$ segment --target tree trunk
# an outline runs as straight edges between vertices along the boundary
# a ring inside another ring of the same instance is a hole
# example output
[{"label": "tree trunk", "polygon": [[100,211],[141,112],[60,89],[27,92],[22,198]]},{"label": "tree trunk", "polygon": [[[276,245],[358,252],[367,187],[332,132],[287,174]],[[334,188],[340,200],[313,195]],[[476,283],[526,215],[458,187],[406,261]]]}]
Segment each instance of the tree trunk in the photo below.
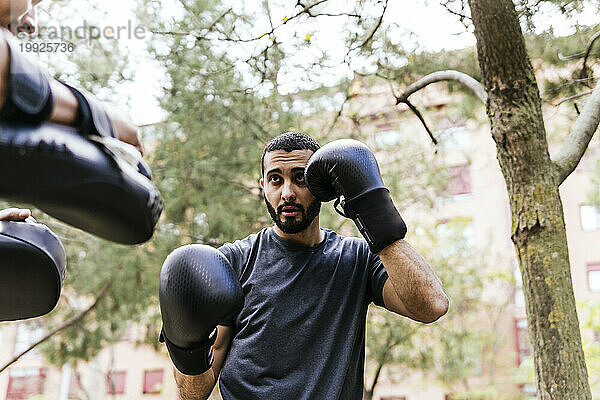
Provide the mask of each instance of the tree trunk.
[{"label": "tree trunk", "polygon": [[523,37],[514,5],[510,0],[469,0],[477,42],[478,55],[484,86],[488,94],[487,111],[497,149],[497,157],[507,185],[512,213],[512,238],[517,250],[523,281],[527,310],[529,334],[533,349],[539,399],[591,399],[588,377],[584,359],[571,277],[562,205],[558,189],[560,182],[558,169],[549,156],[538,88],[530,61],[527,55]]}]

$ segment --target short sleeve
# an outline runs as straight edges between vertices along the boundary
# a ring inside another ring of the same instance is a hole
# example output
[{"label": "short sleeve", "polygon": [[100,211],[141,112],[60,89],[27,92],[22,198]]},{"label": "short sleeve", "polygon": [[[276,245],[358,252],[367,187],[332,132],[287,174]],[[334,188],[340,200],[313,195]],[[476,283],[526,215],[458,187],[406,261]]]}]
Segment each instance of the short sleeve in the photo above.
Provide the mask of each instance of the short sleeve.
[{"label": "short sleeve", "polygon": [[[235,245],[230,243],[226,243],[217,249],[228,259],[234,270],[237,274],[237,265],[239,258],[237,254]],[[218,321],[218,325],[233,326],[234,324],[235,315],[230,314]]]},{"label": "short sleeve", "polygon": [[367,264],[368,270],[369,288],[372,301],[379,306],[384,307],[383,294],[383,287],[388,278],[388,274],[382,262],[377,254],[375,254],[368,250],[368,260]]}]

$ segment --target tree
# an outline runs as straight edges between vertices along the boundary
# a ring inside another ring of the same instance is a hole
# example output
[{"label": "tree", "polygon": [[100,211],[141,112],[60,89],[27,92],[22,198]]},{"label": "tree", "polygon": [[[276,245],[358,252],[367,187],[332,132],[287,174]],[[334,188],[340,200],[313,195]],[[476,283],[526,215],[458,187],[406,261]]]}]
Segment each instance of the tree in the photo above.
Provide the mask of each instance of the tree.
[{"label": "tree", "polygon": [[492,135],[496,143],[499,163],[507,184],[513,218],[512,239],[516,247],[523,278],[528,320],[528,328],[534,352],[539,399],[590,399],[591,395],[581,341],[571,279],[563,211],[558,188],[577,165],[598,125],[600,114],[600,89],[595,90],[558,155],[552,160],[549,155],[544,123],[541,111],[541,100],[533,69],[529,60],[514,4],[507,0],[471,0],[470,5],[477,42],[478,56],[485,89],[488,96],[487,109]]}]

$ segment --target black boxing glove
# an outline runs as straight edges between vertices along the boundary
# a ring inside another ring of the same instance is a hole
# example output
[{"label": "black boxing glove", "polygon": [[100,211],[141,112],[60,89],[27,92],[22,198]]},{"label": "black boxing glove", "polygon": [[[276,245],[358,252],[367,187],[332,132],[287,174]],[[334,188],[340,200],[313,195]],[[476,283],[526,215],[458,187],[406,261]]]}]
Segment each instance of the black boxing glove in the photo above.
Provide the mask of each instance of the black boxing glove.
[{"label": "black boxing glove", "polygon": [[221,319],[239,310],[243,302],[243,296],[241,286],[230,264],[223,254],[210,246],[194,244],[181,247],[173,251],[166,259],[161,270],[159,288],[159,298],[163,324],[160,341],[165,343],[173,363],[180,372],[187,375],[198,375],[206,371],[211,367],[213,359],[212,347],[217,335],[216,325]]},{"label": "black boxing glove", "polygon": [[92,135],[110,137],[116,137],[112,123],[102,103],[96,97],[82,89],[77,89],[61,81],[61,83],[70,90],[77,99],[78,105],[77,119],[75,125],[79,133],[87,136]]},{"label": "black boxing glove", "polygon": [[[305,169],[305,181],[312,194],[321,201],[329,201],[337,197],[335,205],[336,209],[340,214],[353,220],[373,252],[377,253],[397,240],[404,238],[407,230],[406,226],[390,197],[389,190],[384,186],[377,162],[373,154],[365,144],[355,140],[344,139],[334,141],[317,150],[310,158]],[[342,205],[343,213],[337,209],[338,204]]]},{"label": "black boxing glove", "polygon": [[[10,56],[10,71],[8,81],[8,85],[5,103],[0,111],[0,120],[14,122],[21,122],[36,125],[48,119],[51,113],[53,106],[53,101],[52,92],[50,86],[50,78],[36,61],[27,57],[21,53],[11,39],[6,38]],[[4,40],[1,35],[0,40]]]}]

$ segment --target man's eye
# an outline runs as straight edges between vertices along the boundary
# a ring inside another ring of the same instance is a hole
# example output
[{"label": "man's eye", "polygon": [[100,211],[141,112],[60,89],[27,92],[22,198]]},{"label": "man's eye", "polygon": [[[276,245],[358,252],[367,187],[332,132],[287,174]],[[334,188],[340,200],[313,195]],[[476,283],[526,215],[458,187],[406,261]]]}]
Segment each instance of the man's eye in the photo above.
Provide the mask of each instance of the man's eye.
[{"label": "man's eye", "polygon": [[279,182],[280,181],[280,177],[276,175],[273,175],[269,177],[269,181],[275,183]]},{"label": "man's eye", "polygon": [[296,182],[301,183],[303,184],[304,182],[304,174],[302,173],[296,175]]}]

